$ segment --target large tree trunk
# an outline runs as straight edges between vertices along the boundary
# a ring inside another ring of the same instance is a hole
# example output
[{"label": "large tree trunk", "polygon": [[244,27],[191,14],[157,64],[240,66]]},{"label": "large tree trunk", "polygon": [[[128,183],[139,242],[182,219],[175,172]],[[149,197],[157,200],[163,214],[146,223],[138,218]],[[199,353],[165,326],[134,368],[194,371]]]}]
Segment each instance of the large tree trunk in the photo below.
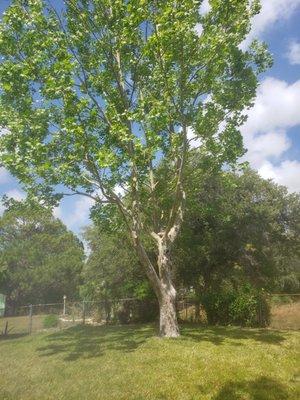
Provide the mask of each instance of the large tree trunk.
[{"label": "large tree trunk", "polygon": [[161,285],[160,286],[160,294],[158,298],[159,302],[160,314],[160,336],[165,337],[179,337],[179,330],[176,311],[176,291],[172,281],[172,266],[170,258],[170,249],[166,243],[166,242],[162,240],[159,245],[158,250],[159,250],[158,259],[159,276]]},{"label": "large tree trunk", "polygon": [[162,241],[159,241],[157,266],[159,267],[157,272],[149,258],[143,246],[140,242],[138,237],[133,235],[136,250],[140,260],[151,283],[158,300],[160,315],[160,325],[159,323],[160,336],[165,337],[179,337],[179,330],[176,311],[176,291],[173,285],[171,274],[170,250]]},{"label": "large tree trunk", "polygon": [[173,286],[172,286],[165,290],[164,290],[159,301],[160,322],[159,323],[160,336],[165,337],[179,337],[179,329],[177,320],[176,307],[176,292]]}]

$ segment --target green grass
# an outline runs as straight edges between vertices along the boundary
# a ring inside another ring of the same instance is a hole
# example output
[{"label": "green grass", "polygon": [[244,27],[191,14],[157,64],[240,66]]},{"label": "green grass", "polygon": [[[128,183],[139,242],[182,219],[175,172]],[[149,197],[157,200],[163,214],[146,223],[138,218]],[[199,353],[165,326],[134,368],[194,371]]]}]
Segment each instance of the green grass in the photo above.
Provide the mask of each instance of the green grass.
[{"label": "green grass", "polygon": [[295,400],[299,399],[300,376],[296,369],[299,358],[299,332],[276,331],[219,327],[209,328],[186,326],[182,328],[182,336],[178,339],[161,339],[155,336],[154,328],[148,325],[122,327],[110,326],[104,327],[79,326],[52,333],[44,333],[20,337],[16,335],[10,339],[0,340],[0,400],[9,400],[151,400]]}]

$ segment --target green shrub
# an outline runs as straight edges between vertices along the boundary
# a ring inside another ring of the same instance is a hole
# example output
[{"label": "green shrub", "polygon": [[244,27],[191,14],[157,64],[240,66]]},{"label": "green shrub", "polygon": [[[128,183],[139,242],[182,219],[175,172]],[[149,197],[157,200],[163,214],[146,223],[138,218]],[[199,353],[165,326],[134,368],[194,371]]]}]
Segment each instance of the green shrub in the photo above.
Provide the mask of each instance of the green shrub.
[{"label": "green shrub", "polygon": [[229,318],[232,323],[237,325],[248,326],[258,326],[258,309],[259,305],[258,302],[257,293],[250,288],[249,286],[245,286],[240,290],[236,292],[234,298],[229,307]]},{"label": "green shrub", "polygon": [[230,325],[228,324],[253,327],[258,326],[267,326],[270,321],[270,307],[267,297],[265,293],[254,288],[249,285],[245,285],[236,290],[232,290],[206,293],[202,298],[202,303],[207,315],[208,324]]},{"label": "green shrub", "polygon": [[229,292],[222,291],[218,292],[209,292],[202,296],[201,302],[205,310],[207,316],[207,320],[208,324],[214,325],[218,324],[223,325],[227,325],[230,323],[229,316],[229,308],[234,298],[234,292]]},{"label": "green shrub", "polygon": [[59,318],[58,316],[54,314],[49,314],[51,315],[48,315],[44,318],[43,323],[44,328],[53,328],[58,326],[59,322]]},{"label": "green shrub", "polygon": [[155,321],[158,318],[159,314],[158,302],[155,300],[150,300],[146,299],[148,300],[139,300],[135,302],[133,309],[132,318],[132,322],[139,323],[146,323]]}]

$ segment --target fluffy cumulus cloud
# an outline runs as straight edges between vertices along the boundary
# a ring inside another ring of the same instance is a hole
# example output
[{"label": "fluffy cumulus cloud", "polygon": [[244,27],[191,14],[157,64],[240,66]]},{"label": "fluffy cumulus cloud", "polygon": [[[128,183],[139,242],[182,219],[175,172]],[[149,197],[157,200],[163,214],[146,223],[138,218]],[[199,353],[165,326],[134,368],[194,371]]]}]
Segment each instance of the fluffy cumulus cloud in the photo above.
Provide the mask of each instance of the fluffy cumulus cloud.
[{"label": "fluffy cumulus cloud", "polygon": [[275,161],[279,159],[291,146],[291,143],[285,131],[275,131],[273,132],[268,132],[265,134],[257,135],[253,136],[251,135],[245,138],[244,141],[245,146],[248,150],[246,157],[247,161],[249,161],[254,168],[259,168],[265,161],[270,159]]},{"label": "fluffy cumulus cloud", "polygon": [[272,164],[268,161],[264,163],[258,171],[263,178],[267,179],[271,179],[280,185],[284,185],[288,187],[289,191],[294,192],[300,192],[300,162],[295,160],[289,161],[291,160],[286,160],[281,163],[277,166]]},{"label": "fluffy cumulus cloud", "polygon": [[261,12],[253,18],[252,28],[247,42],[248,43],[254,38],[261,36],[263,32],[270,30],[277,23],[283,20],[287,20],[296,10],[300,5],[300,0],[261,0]]},{"label": "fluffy cumulus cloud", "polygon": [[86,196],[82,196],[78,195],[78,196],[72,205],[72,209],[66,204],[63,203],[61,204],[53,210],[53,214],[56,218],[60,218],[69,229],[79,228],[88,223],[89,213],[90,215],[90,209],[94,203],[94,200]]},{"label": "fluffy cumulus cloud", "polygon": [[273,78],[266,78],[260,85],[254,107],[250,111],[248,120],[244,128],[248,132],[252,133],[261,132],[266,132],[278,129],[286,129],[300,124],[300,114],[299,110],[300,98],[300,80],[297,81],[289,85],[286,81]]},{"label": "fluffy cumulus cloud", "polygon": [[287,56],[291,65],[300,65],[300,42],[294,41],[292,41],[289,46]]},{"label": "fluffy cumulus cloud", "polygon": [[245,157],[253,167],[257,169],[263,177],[272,179],[278,183],[287,185],[290,191],[300,190],[298,183],[300,172],[300,162],[293,160],[284,160],[285,152],[293,145],[287,134],[287,129],[300,125],[300,115],[299,111],[300,97],[300,80],[290,85],[284,81],[273,78],[267,78],[260,85],[254,107],[250,110],[248,120],[242,129],[245,147],[249,150]]},{"label": "fluffy cumulus cloud", "polygon": [[74,206],[74,211],[72,214],[72,218],[73,222],[77,224],[81,224],[85,223],[89,216],[90,209],[94,203],[94,200],[88,197],[84,196],[79,196]]}]

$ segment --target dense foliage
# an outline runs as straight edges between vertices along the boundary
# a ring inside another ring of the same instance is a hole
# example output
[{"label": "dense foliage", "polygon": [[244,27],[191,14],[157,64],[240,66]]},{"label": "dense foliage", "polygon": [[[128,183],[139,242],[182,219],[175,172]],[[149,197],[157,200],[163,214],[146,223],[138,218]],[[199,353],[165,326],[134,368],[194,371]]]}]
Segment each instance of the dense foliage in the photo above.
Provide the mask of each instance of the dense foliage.
[{"label": "dense foliage", "polygon": [[229,290],[221,289],[204,293],[201,297],[201,302],[204,307],[209,324],[230,325],[249,326],[253,327],[258,326],[267,326],[270,321],[270,306],[267,295],[262,291],[253,288],[249,285],[244,285],[235,290],[231,289]]},{"label": "dense foliage", "polygon": [[296,194],[289,194],[285,188],[259,177],[255,172],[248,169],[240,173],[223,172],[210,175],[204,174],[201,168],[194,162],[190,171],[191,181],[188,187],[189,193],[185,221],[182,232],[178,240],[175,255],[177,268],[176,272],[178,280],[182,282],[183,286],[192,286],[199,295],[205,291],[216,290],[226,287],[236,288],[243,283],[249,282],[257,288],[263,288],[271,292],[298,292],[300,285],[300,196]]},{"label": "dense foliage", "polygon": [[158,314],[157,304],[154,293],[139,264],[137,257],[132,251],[131,247],[125,232],[120,230],[114,232],[110,229],[105,229],[105,219],[101,227],[91,226],[85,230],[84,237],[89,247],[90,252],[84,267],[82,275],[83,281],[80,291],[81,295],[84,299],[96,301],[103,319],[103,313],[107,322],[117,322],[121,323],[136,322],[146,322],[156,319]]},{"label": "dense foliage", "polygon": [[84,238],[87,243],[89,250],[89,254],[82,273],[84,283],[81,287],[81,296],[88,300],[113,300],[129,298],[144,299],[149,299],[153,298],[154,294],[149,284],[140,267],[139,262],[136,256],[132,251],[129,241],[124,231],[114,232],[108,232],[96,226],[88,226],[84,233]]},{"label": "dense foliage", "polygon": [[0,285],[0,292],[6,294],[8,307],[14,307],[19,305],[55,302],[62,302],[63,295],[67,295],[69,301],[78,297],[79,284],[81,280],[80,276],[84,260],[83,246],[73,233],[67,230],[61,221],[53,217],[52,212],[37,205],[30,205],[13,201],[8,203],[5,211],[0,220],[0,266],[5,270]]}]

